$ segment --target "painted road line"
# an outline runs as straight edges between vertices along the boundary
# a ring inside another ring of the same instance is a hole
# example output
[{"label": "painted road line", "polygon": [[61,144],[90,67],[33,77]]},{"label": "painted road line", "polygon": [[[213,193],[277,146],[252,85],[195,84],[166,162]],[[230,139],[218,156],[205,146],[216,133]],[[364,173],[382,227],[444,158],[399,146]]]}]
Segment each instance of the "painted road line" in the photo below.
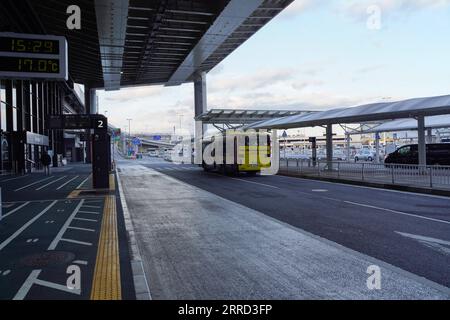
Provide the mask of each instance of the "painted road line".
[{"label": "painted road line", "polygon": [[80,209],[79,213],[90,214],[100,215],[102,213],[97,212],[85,211],[81,211]]},{"label": "painted road line", "polygon": [[278,187],[266,184],[254,182],[252,181],[248,181],[243,179],[235,178],[229,178],[231,179],[244,182],[253,184],[267,187],[277,189],[281,189]]},{"label": "painted road line", "polygon": [[72,221],[73,220],[80,209],[84,202],[84,200],[81,200],[79,204],[77,205],[75,209],[66,221],[62,228],[60,230],[57,235],[52,242],[48,248],[48,250],[55,250],[56,247],[63,236],[67,229],[70,225]]},{"label": "painted road line", "polygon": [[342,201],[345,203],[357,206],[359,206],[374,209],[387,212],[403,215],[422,219],[436,222],[440,223],[449,224],[450,226],[450,221],[448,221],[432,218],[422,216],[394,210],[389,209],[370,205],[364,204],[348,201]]},{"label": "painted road line", "polygon": [[101,209],[101,206],[85,205],[87,204],[84,205],[82,206],[88,208]]},{"label": "painted road line", "polygon": [[25,298],[29,291],[41,272],[41,270],[33,270],[25,281],[22,286],[18,291],[13,299],[14,300],[22,300]]},{"label": "painted road line", "polygon": [[98,222],[98,220],[91,219],[81,218],[76,217],[72,219],[75,220],[82,221],[93,222]]},{"label": "painted road line", "polygon": [[74,294],[78,295],[82,294],[80,289],[71,289],[67,286],[54,283],[38,279],[38,277],[42,270],[33,270],[22,286],[16,294],[13,300],[24,300],[33,285],[38,285]]},{"label": "painted road line", "polygon": [[87,246],[91,246],[93,245],[92,243],[80,241],[72,239],[62,238],[61,237],[60,241],[67,242],[75,244],[83,245]]},{"label": "painted road line", "polygon": [[116,196],[108,195],[105,200],[104,212],[99,240],[96,262],[91,293],[91,300],[121,300],[121,288],[120,267],[119,254],[116,205]]},{"label": "painted road line", "polygon": [[2,216],[2,220],[3,219],[14,213],[18,211],[30,203],[29,201],[24,203],[23,204],[16,208],[8,212],[4,215]]},{"label": "painted road line", "polygon": [[89,180],[90,176],[90,175],[78,185],[76,189],[79,189]]},{"label": "painted road line", "polygon": [[60,178],[59,178],[44,185],[34,190],[38,191],[43,189],[48,186],[52,185],[52,184],[57,182],[67,177],[68,176],[64,176]]},{"label": "painted road line", "polygon": [[58,201],[55,200],[48,206],[42,211],[33,218],[30,220],[19,229],[12,235],[10,237],[0,244],[0,251],[3,249],[12,241],[17,237],[26,229],[38,219],[54,206]]},{"label": "painted road line", "polygon": [[66,229],[76,230],[90,232],[94,232],[97,230],[85,228],[83,228],[70,226]]},{"label": "painted road line", "polygon": [[82,260],[76,260],[71,263],[87,266],[85,265],[88,265],[88,261]]},{"label": "painted road line", "polygon": [[21,179],[29,176],[30,175],[26,175],[22,176],[9,179],[7,179],[0,181],[0,183],[11,181]]},{"label": "painted road line", "polygon": [[54,177],[52,176],[46,178],[35,182],[27,185],[23,187],[19,188],[13,191],[15,192],[25,189],[29,187],[37,184],[43,182],[47,181],[52,178]]},{"label": "painted road line", "polygon": [[57,188],[56,190],[60,190],[61,189],[68,184],[78,178],[79,178],[79,176],[75,176],[75,177],[66,182]]},{"label": "painted road line", "polygon": [[62,285],[38,279],[37,278],[34,282],[34,284],[47,287],[58,290],[73,294],[80,295],[81,293],[81,291],[82,290],[73,288],[73,289],[70,288],[66,285]]}]

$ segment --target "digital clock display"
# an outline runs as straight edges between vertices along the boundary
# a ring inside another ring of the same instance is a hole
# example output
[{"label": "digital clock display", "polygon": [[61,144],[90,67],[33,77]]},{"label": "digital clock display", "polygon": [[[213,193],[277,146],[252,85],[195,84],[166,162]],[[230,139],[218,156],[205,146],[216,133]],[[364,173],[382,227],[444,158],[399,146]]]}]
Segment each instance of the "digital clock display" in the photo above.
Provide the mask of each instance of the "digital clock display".
[{"label": "digital clock display", "polygon": [[53,54],[57,55],[60,51],[59,45],[59,41],[55,40],[28,39],[23,38],[7,37],[0,37],[0,51],[5,52],[25,53],[48,54]]},{"label": "digital clock display", "polygon": [[0,70],[5,71],[11,72],[26,73],[43,73],[58,74],[60,71],[60,61],[57,59],[35,58],[8,57],[0,57]]},{"label": "digital clock display", "polygon": [[18,79],[33,80],[43,79],[50,80],[68,80],[68,44],[67,39],[63,36],[35,34],[16,33],[10,32],[0,32],[0,78],[5,79]]}]

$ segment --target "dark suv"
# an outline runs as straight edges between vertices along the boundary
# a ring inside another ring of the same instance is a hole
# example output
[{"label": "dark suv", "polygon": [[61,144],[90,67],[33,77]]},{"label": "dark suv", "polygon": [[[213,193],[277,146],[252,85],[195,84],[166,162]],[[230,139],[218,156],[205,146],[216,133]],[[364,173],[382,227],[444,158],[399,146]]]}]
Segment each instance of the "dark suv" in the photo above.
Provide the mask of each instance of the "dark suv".
[{"label": "dark suv", "polygon": [[[418,147],[417,143],[412,145],[406,145],[401,147],[394,152],[388,155],[385,160],[385,164],[418,164],[419,160],[418,153]],[[427,165],[450,165],[450,144],[446,143],[442,143],[438,144],[426,144],[426,157]]]}]

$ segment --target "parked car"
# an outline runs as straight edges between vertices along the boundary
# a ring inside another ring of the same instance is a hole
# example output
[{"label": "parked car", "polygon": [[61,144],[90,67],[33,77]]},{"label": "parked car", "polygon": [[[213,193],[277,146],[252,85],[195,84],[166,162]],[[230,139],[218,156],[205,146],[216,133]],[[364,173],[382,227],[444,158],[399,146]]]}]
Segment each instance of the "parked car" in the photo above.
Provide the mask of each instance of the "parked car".
[{"label": "parked car", "polygon": [[364,148],[357,153],[354,158],[355,162],[362,161],[368,161],[372,162],[376,157],[376,154],[372,150]]},{"label": "parked car", "polygon": [[[385,164],[418,164],[419,162],[418,147],[417,143],[412,145],[406,145],[401,147],[394,152],[385,157]],[[426,160],[428,165],[450,165],[450,143],[441,143],[437,144],[426,144]]]}]

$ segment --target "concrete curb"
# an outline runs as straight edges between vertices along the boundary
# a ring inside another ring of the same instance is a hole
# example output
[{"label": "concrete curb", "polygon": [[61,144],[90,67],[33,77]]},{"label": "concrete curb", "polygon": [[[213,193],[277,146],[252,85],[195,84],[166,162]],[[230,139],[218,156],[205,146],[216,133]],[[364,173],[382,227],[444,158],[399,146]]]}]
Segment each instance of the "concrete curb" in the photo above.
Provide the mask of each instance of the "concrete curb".
[{"label": "concrete curb", "polygon": [[123,211],[128,241],[129,246],[131,255],[131,264],[133,276],[133,280],[135,289],[136,300],[152,300],[152,299],[147,279],[145,273],[137,241],[136,241],[134,228],[132,222],[125,198],[118,170],[114,173],[116,174],[118,187],[119,191],[121,204]]},{"label": "concrete curb", "polygon": [[439,196],[450,197],[450,191],[435,189],[424,188],[408,186],[396,185],[371,182],[360,181],[356,180],[342,179],[327,177],[310,176],[306,175],[296,174],[291,173],[279,172],[278,175],[283,176],[298,178],[330,182],[346,184],[350,185],[363,186],[382,189],[386,189],[416,193],[432,195]]}]

